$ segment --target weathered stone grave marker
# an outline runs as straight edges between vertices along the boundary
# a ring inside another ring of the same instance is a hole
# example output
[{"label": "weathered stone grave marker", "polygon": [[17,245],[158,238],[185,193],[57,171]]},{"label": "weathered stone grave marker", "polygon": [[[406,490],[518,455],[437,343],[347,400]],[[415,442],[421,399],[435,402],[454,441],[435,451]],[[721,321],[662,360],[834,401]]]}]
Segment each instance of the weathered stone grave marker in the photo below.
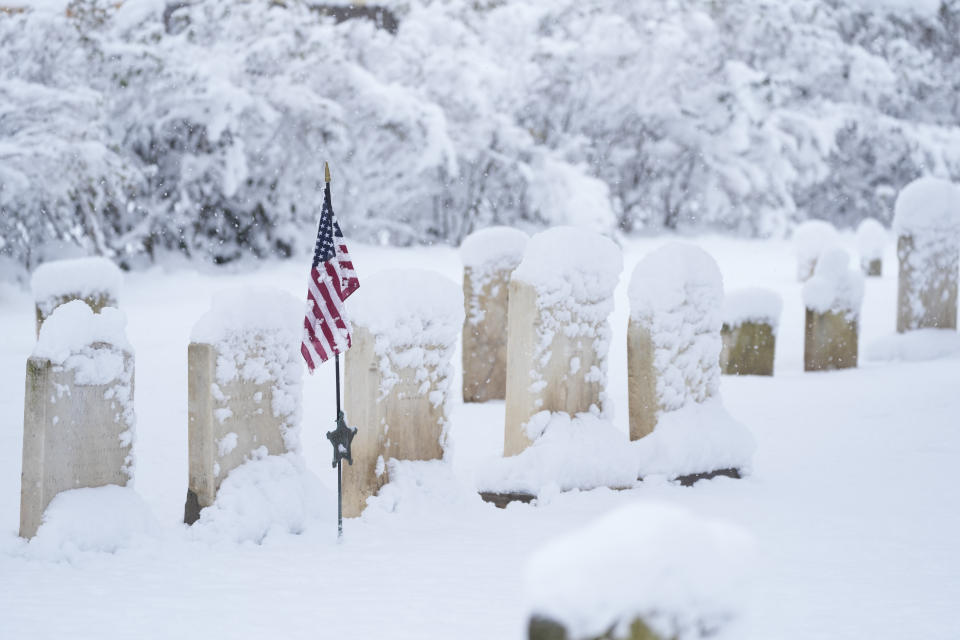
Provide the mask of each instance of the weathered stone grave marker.
[{"label": "weathered stone grave marker", "polygon": [[47,262],[39,266],[32,275],[31,282],[36,308],[36,330],[38,335],[43,322],[59,305],[72,300],[83,300],[95,313],[106,307],[118,307],[119,292],[122,282],[122,274],[119,268],[108,259],[100,257],[91,257]]},{"label": "weathered stone grave marker", "polygon": [[720,360],[722,373],[732,375],[773,375],[777,329],[782,308],[782,300],[775,291],[754,288],[729,292],[724,299],[722,328],[721,333],[723,345]]},{"label": "weathered stone grave marker", "polygon": [[827,250],[820,256],[814,276],[803,287],[803,297],[806,309],[805,328],[804,367],[806,371],[813,371],[856,367],[858,359],[858,323],[864,288],[863,276],[860,271],[849,269],[849,255],[843,249],[833,248]]},{"label": "weathered stone grave marker", "polygon": [[514,272],[510,283],[508,323],[507,382],[505,408],[505,456],[518,454],[533,442],[525,427],[532,417],[541,411],[564,412],[572,415],[593,409],[602,411],[611,330],[607,319],[613,308],[613,292],[622,269],[621,251],[610,239],[591,231],[569,227],[556,227],[533,236],[529,241],[523,260]]},{"label": "weathered stone grave marker", "polygon": [[447,404],[453,373],[452,358],[464,317],[461,289],[456,284],[433,272],[411,269],[397,269],[373,275],[350,299],[348,313],[353,325],[352,344],[345,357],[344,409],[347,423],[358,430],[352,444],[353,465],[343,465],[343,513],[346,518],[360,516],[368,500],[388,479],[388,460],[430,460],[442,458],[448,421]]},{"label": "weathered stone grave marker", "polygon": [[303,303],[287,293],[268,289],[245,289],[220,293],[214,297],[212,308],[195,324],[188,349],[188,408],[189,480],[184,517],[186,524],[194,524],[202,509],[214,503],[220,485],[231,471],[252,458],[299,451],[299,427],[302,394],[301,383],[303,366],[300,351],[302,333]]},{"label": "weathered stone grave marker", "polygon": [[465,402],[484,402],[505,397],[507,352],[508,298],[510,276],[522,259],[528,236],[521,231],[507,227],[494,227],[474,232],[463,241],[460,252],[464,265],[464,280],[463,285],[465,313],[462,342],[463,398]]},{"label": "weathered stone grave marker", "polygon": [[960,189],[950,182],[934,178],[921,178],[906,186],[898,196],[895,207],[894,229],[898,237],[899,278],[898,287],[897,331],[901,333],[924,328],[956,329],[958,305],[958,264],[960,260]]},{"label": "weathered stone grave marker", "polygon": [[134,355],[125,335],[125,318],[119,310],[106,308],[96,315],[84,301],[76,300],[56,307],[45,321],[32,355],[27,362],[19,536],[27,538],[33,537],[42,521],[43,513],[54,496],[63,491],[111,484],[126,485],[133,476],[134,409],[133,405]]}]

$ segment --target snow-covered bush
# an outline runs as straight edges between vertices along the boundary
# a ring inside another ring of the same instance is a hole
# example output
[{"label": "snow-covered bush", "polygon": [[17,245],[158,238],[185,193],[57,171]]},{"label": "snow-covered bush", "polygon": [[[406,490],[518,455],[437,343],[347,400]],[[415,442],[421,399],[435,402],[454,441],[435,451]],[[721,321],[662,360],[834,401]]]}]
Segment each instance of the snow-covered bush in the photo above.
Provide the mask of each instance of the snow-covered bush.
[{"label": "snow-covered bush", "polygon": [[169,3],[158,0],[117,3],[89,0],[50,0],[22,13],[0,13],[0,55],[15,62],[0,69],[0,253],[31,267],[43,259],[48,245],[66,241],[130,267],[163,251],[178,251],[219,263],[254,254],[287,256],[309,246],[320,199],[316,189],[325,159],[333,163],[342,222],[351,237],[397,244],[460,240],[477,228],[501,223],[530,229],[555,224],[587,225],[599,229],[716,228],[754,234],[780,234],[810,214],[849,227],[867,215],[883,218],[899,188],[921,173],[960,176],[960,143],[952,81],[959,73],[960,0],[943,0],[938,11],[888,3],[841,3],[830,0],[653,1],[633,4],[607,0],[470,3],[459,0],[384,0],[399,24],[391,31],[364,19],[333,20],[304,0]]}]

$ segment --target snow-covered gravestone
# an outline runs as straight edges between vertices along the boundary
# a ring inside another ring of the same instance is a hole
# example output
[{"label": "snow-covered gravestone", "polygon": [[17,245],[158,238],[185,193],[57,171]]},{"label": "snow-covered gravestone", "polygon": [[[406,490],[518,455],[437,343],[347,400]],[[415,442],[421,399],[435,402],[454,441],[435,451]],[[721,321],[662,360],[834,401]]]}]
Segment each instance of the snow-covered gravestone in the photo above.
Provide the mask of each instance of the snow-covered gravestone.
[{"label": "snow-covered gravestone", "polygon": [[72,300],[83,300],[95,313],[106,307],[117,307],[122,278],[121,270],[108,259],[100,257],[91,257],[48,262],[41,265],[35,270],[31,278],[31,284],[36,307],[36,330],[39,335],[41,325],[59,305]]},{"label": "snow-covered gravestone", "polygon": [[269,289],[244,289],[220,293],[214,297],[212,307],[194,326],[188,348],[189,480],[184,519],[188,525],[199,519],[201,510],[214,504],[220,486],[230,472],[250,459],[299,451],[299,425],[301,405],[302,361],[300,349],[304,308],[302,302],[287,293]]},{"label": "snow-covered gravestone", "polygon": [[720,378],[719,358],[721,351],[721,308],[723,300],[722,276],[713,258],[699,247],[680,243],[670,243],[650,253],[635,267],[629,287],[630,317],[627,342],[630,428],[630,440],[637,440],[653,432],[662,414],[679,410],[693,403],[701,403],[718,394]]},{"label": "snow-covered gravestone", "polygon": [[745,289],[728,293],[724,299],[723,312],[723,323],[721,333],[723,345],[720,360],[722,373],[732,375],[773,375],[775,352],[776,334],[782,307],[782,300],[776,292],[765,289]]},{"label": "snow-covered gravestone", "polygon": [[483,402],[495,399],[504,399],[506,383],[508,287],[511,274],[521,261],[528,237],[524,232],[508,227],[493,227],[473,233],[463,241],[460,252],[464,265],[464,278],[463,282],[465,313],[462,342],[463,386],[463,398],[465,402]]},{"label": "snow-covered gravestone", "polygon": [[453,282],[433,272],[413,269],[397,269],[372,276],[350,299],[347,310],[353,326],[352,345],[345,356],[344,408],[348,425],[358,430],[352,444],[353,465],[343,465],[343,514],[347,517],[360,516],[368,499],[389,479],[386,462],[390,460],[430,460],[442,458],[447,429],[449,390],[453,376],[452,358],[464,317],[461,288]]},{"label": "snow-covered gravestone", "polygon": [[849,255],[843,249],[834,248],[826,251],[820,256],[814,276],[803,286],[803,297],[806,309],[804,357],[804,367],[806,371],[836,369],[856,367],[858,358],[858,323],[864,288],[864,279],[861,271],[849,269]]},{"label": "snow-covered gravestone", "polygon": [[835,228],[829,223],[819,220],[811,220],[798,225],[793,234],[797,263],[797,277],[799,281],[805,281],[813,275],[818,258],[822,251],[832,246],[839,244],[839,236]]},{"label": "snow-covered gravestone", "polygon": [[509,288],[507,375],[504,454],[508,456],[516,455],[530,445],[536,436],[528,427],[533,416],[544,411],[574,414],[590,411],[600,412],[604,404],[607,361],[611,332],[607,318],[613,309],[613,292],[622,269],[621,251],[611,240],[595,232],[571,227],[558,227],[539,233],[530,239],[522,262],[513,273]]},{"label": "snow-covered gravestone", "polygon": [[75,300],[57,307],[43,324],[33,354],[27,361],[21,493],[20,536],[28,538],[34,535],[52,498],[62,491],[115,484],[125,486],[133,475],[134,411],[133,407],[134,355],[125,335],[125,316],[116,309],[106,308],[96,315],[84,301]]},{"label": "snow-covered gravestone", "polygon": [[884,250],[888,241],[888,232],[880,222],[872,218],[865,218],[857,228],[856,237],[862,271],[866,276],[877,277],[882,276],[882,261]]},{"label": "snow-covered gravestone", "polygon": [[528,610],[528,640],[691,640],[716,637],[737,637],[749,597],[749,567],[753,545],[750,535],[731,525],[701,518],[677,507],[655,504],[634,504],[608,514],[596,522],[553,541],[532,556],[525,571],[525,600]]},{"label": "snow-covered gravestone", "polygon": [[955,329],[957,325],[958,297],[958,262],[960,258],[960,188],[948,181],[932,178],[921,178],[909,184],[900,192],[895,205],[894,229],[898,237],[899,278],[898,291],[897,332],[927,328]]}]

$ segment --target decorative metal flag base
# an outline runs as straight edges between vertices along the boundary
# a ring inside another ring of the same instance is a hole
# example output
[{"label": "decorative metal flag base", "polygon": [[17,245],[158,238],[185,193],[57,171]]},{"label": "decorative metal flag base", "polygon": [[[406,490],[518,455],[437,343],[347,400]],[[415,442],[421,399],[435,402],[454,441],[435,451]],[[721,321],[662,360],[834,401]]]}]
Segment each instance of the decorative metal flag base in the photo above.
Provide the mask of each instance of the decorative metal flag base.
[{"label": "decorative metal flag base", "polygon": [[332,466],[337,469],[338,479],[337,491],[338,495],[338,538],[342,537],[342,460],[346,459],[348,464],[352,465],[351,444],[358,429],[350,427],[346,424],[345,417],[340,404],[340,375],[339,354],[335,354],[336,403],[337,413],[335,430],[327,432],[326,436],[333,446],[333,459]]}]

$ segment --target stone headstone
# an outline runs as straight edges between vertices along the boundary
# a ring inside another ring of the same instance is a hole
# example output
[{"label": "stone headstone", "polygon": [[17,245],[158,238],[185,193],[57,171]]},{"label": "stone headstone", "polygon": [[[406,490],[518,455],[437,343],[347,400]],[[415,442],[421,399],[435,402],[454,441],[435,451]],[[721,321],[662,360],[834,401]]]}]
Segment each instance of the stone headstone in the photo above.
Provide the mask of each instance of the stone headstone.
[{"label": "stone headstone", "polygon": [[810,278],[814,272],[818,257],[822,251],[839,244],[839,236],[834,226],[822,220],[810,220],[798,225],[793,233],[793,239],[797,262],[797,279],[802,282]]},{"label": "stone headstone", "polygon": [[452,358],[464,317],[460,287],[441,276],[429,271],[397,269],[374,275],[350,298],[347,310],[353,324],[352,345],[345,357],[344,409],[348,425],[357,429],[352,445],[353,465],[343,465],[343,513],[346,518],[360,516],[368,501],[389,478],[388,460],[433,460],[442,458],[448,423],[449,388],[453,378]]},{"label": "stone headstone", "polygon": [[55,495],[66,490],[110,485],[126,485],[133,475],[134,410],[133,406],[134,356],[125,336],[123,313],[109,307],[96,314],[82,301],[72,301],[58,307],[45,322],[32,355],[27,362],[19,536],[27,538],[33,537],[42,521],[44,511]]},{"label": "stone headstone", "polygon": [[723,309],[723,323],[721,333],[723,344],[720,360],[722,374],[731,375],[773,375],[775,353],[776,333],[782,308],[782,300],[776,292],[764,289],[744,289],[726,294]]},{"label": "stone headstone", "polygon": [[803,297],[806,308],[805,329],[804,366],[806,371],[838,369],[856,367],[858,358],[858,322],[864,287],[863,276],[859,270],[849,270],[849,255],[843,249],[835,248],[825,252],[820,258],[814,275],[803,287]]},{"label": "stone headstone", "polygon": [[719,360],[722,344],[720,333],[723,295],[722,277],[713,258],[697,247],[679,243],[671,243],[652,252],[637,265],[632,276],[629,290],[631,311],[627,340],[628,362],[628,392],[631,441],[642,438],[653,432],[662,413],[679,410],[691,404],[704,402],[718,393],[720,378]]},{"label": "stone headstone", "polygon": [[931,178],[921,178],[906,186],[899,195],[895,207],[894,229],[898,237],[899,276],[898,287],[897,331],[901,333],[923,328],[956,329],[958,304],[958,265],[960,261],[960,189],[948,181]]},{"label": "stone headstone", "polygon": [[872,277],[880,277],[882,273],[882,262],[883,254],[888,242],[888,232],[880,222],[872,218],[865,218],[858,227],[856,235],[861,267],[865,275]]},{"label": "stone headstone", "polygon": [[465,402],[484,402],[489,400],[504,399],[506,383],[508,297],[510,276],[521,260],[528,236],[521,231],[507,227],[493,227],[473,233],[463,241],[460,252],[464,265],[464,299],[465,315],[462,344],[463,384],[463,398]]},{"label": "stone headstone", "polygon": [[299,451],[302,363],[300,352],[302,329],[303,304],[291,295],[270,289],[243,289],[219,294],[214,298],[212,308],[194,327],[188,349],[188,432],[189,478],[184,521],[191,525],[199,518],[201,510],[214,504],[220,486],[230,472],[250,459]]},{"label": "stone headstone", "polygon": [[576,413],[602,410],[604,405],[607,362],[610,340],[608,317],[613,308],[613,295],[622,267],[621,251],[612,241],[595,232],[569,227],[557,227],[532,236],[525,255],[510,281],[504,454],[516,455],[532,443],[525,424],[541,411]]},{"label": "stone headstone", "polygon": [[60,305],[73,300],[82,300],[96,313],[107,307],[118,307],[119,292],[122,282],[122,274],[119,268],[107,258],[92,257],[47,262],[39,266],[31,276],[31,285],[35,301],[36,329],[38,335],[43,322]]},{"label": "stone headstone", "polygon": [[526,567],[524,600],[528,605],[528,640],[673,640],[677,638],[702,639],[723,636],[728,627],[746,615],[749,593],[747,568],[752,557],[752,540],[746,532],[732,525],[702,518],[671,505],[648,503],[619,508],[588,525],[551,541],[532,556]]}]

